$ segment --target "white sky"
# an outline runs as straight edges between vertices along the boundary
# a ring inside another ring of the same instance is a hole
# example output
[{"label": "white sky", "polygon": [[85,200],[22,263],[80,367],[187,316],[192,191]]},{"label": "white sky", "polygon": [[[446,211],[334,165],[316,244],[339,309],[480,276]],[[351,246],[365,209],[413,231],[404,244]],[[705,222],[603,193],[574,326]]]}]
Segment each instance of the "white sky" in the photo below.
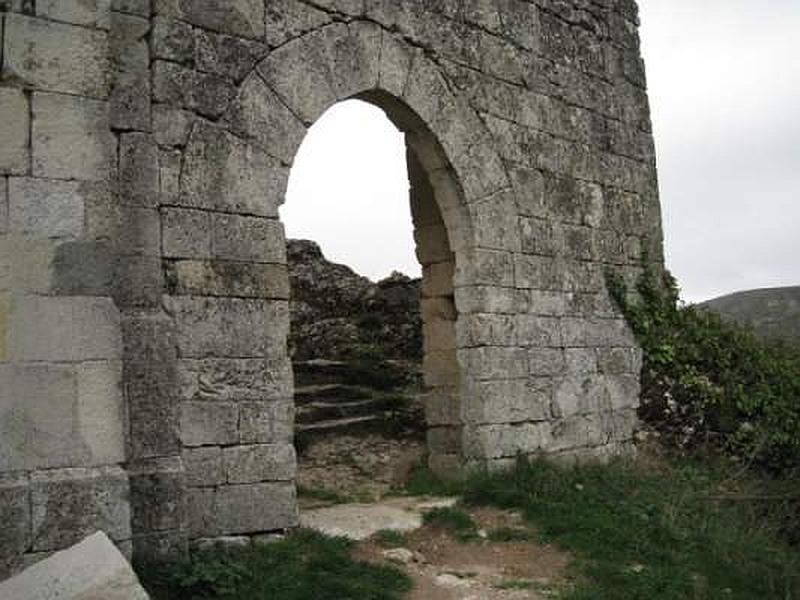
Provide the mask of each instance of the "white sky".
[{"label": "white sky", "polygon": [[[686,301],[699,301],[736,290],[800,284],[800,0],[640,0],[643,44],[656,142],[668,266],[677,278]],[[412,275],[420,274],[414,255],[402,137],[379,109],[354,100],[334,106],[311,128],[296,158],[282,215],[289,236],[316,240],[330,260],[344,263],[375,280],[396,269]]]}]

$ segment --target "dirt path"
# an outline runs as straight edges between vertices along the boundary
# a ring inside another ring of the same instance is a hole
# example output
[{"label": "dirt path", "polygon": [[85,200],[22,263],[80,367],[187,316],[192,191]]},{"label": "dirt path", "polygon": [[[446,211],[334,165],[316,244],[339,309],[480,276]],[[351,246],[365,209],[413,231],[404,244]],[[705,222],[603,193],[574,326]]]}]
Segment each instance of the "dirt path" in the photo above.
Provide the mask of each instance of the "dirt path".
[{"label": "dirt path", "polygon": [[[413,578],[415,584],[408,600],[542,600],[558,597],[558,589],[566,583],[565,568],[570,558],[550,545],[539,544],[531,540],[499,541],[482,538],[462,540],[440,528],[427,525],[404,535],[404,545],[388,549],[377,536],[359,542],[355,554],[362,559],[377,562],[388,560],[400,564]],[[518,514],[493,509],[478,508],[469,511],[479,525],[480,536],[486,536],[504,527],[518,532],[527,530]]]},{"label": "dirt path", "polygon": [[[519,514],[486,507],[464,508],[478,525],[478,535],[466,540],[439,527],[422,524],[422,514],[435,506],[453,506],[457,499],[411,498],[394,496],[424,452],[424,442],[410,439],[393,439],[377,434],[362,435],[342,435],[316,441],[301,454],[297,481],[304,492],[300,498],[301,524],[335,535],[344,535],[358,540],[354,554],[363,561],[396,563],[413,578],[414,586],[408,600],[545,600],[558,597],[558,590],[568,582],[566,567],[570,557],[551,546],[535,542],[535,532],[529,529]],[[390,544],[378,530],[392,530],[398,532]],[[503,530],[517,535],[498,535]]]}]

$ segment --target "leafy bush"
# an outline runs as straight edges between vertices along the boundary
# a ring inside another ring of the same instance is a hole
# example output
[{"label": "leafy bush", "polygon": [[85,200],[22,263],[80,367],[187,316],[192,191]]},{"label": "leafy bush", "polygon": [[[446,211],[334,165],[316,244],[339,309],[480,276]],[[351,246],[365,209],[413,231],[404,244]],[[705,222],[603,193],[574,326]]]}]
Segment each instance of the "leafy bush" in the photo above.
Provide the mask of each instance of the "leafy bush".
[{"label": "leafy bush", "polygon": [[679,303],[676,281],[666,271],[661,278],[647,268],[637,284],[637,294],[631,294],[618,277],[610,276],[609,287],[636,334],[644,350],[641,417],[660,432],[667,441],[683,448],[714,447],[723,449],[736,458],[757,463],[783,475],[797,465],[800,454],[800,349],[763,341],[749,328],[726,322],[715,312]]}]

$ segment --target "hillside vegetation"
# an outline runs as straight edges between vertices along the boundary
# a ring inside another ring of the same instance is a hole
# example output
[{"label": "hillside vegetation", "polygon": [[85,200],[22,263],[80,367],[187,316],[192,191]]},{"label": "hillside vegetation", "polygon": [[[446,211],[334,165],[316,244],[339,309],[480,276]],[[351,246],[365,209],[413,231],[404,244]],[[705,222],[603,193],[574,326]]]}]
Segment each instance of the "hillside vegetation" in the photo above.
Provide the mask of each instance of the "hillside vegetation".
[{"label": "hillside vegetation", "polygon": [[800,462],[800,347],[764,341],[748,328],[724,321],[716,312],[679,303],[677,283],[667,272],[660,278],[648,269],[641,278],[634,295],[612,276],[609,281],[612,293],[624,312],[644,350],[640,416],[660,433],[667,443],[687,450],[714,449],[733,459],[758,466],[782,477],[796,476]]},{"label": "hillside vegetation", "polygon": [[766,339],[782,340],[788,343],[800,344],[800,286],[743,291],[719,297],[700,304],[699,307],[712,309],[720,313],[725,319],[752,326],[755,332]]}]

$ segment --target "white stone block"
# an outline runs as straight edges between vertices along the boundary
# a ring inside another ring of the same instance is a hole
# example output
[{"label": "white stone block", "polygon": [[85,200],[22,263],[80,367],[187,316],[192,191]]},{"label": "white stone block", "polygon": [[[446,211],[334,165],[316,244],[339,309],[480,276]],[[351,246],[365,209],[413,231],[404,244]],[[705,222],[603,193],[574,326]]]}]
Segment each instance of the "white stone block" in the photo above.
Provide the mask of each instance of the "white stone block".
[{"label": "white stone block", "polygon": [[35,564],[16,576],[0,584],[0,597],[17,600],[103,599],[108,600],[148,600],[149,596],[141,586],[136,575],[125,558],[104,532],[99,531],[72,547],[57,553]]}]

